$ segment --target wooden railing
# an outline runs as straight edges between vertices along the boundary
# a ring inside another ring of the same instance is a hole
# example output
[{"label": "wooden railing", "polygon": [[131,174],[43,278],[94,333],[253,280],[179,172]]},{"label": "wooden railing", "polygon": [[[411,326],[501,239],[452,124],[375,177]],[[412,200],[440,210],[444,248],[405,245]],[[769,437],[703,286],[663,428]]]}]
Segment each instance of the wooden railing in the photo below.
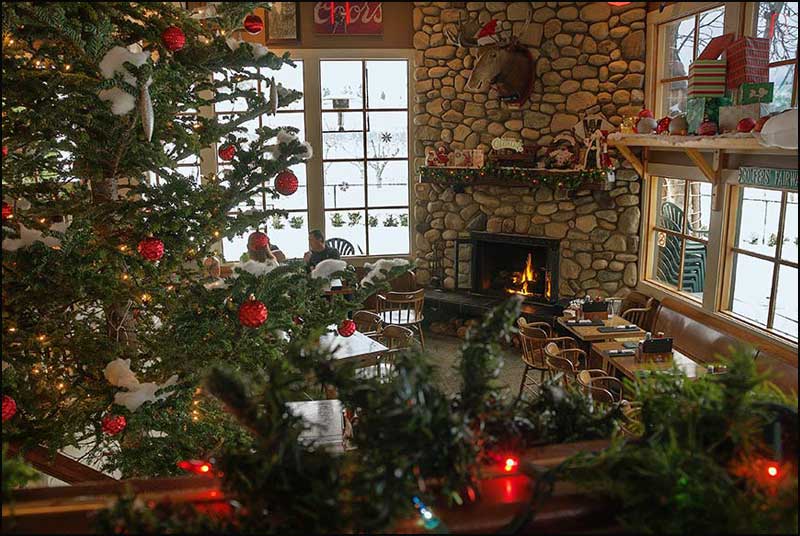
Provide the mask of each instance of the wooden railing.
[{"label": "wooden railing", "polygon": [[[582,493],[569,483],[556,483],[551,495],[532,508],[530,503],[535,483],[531,478],[519,472],[508,474],[501,468],[488,467],[479,485],[479,501],[452,509],[442,505],[429,505],[451,533],[488,533],[504,531],[514,520],[521,520],[521,533],[588,532],[613,532],[619,529],[614,520],[612,505]],[[111,505],[116,498],[128,488],[145,501],[169,500],[176,503],[191,502],[195,504],[221,503],[227,500],[220,489],[220,482],[213,478],[192,476],[175,478],[137,479],[122,481],[109,480],[59,488],[22,489],[14,492],[13,503],[3,505],[3,533],[45,534],[49,533],[80,534],[93,532],[92,514]],[[521,458],[522,463],[551,468],[576,452],[601,450],[609,444],[602,440],[540,447],[529,450]],[[413,533],[426,532],[415,517],[400,521],[390,529],[394,532]]]},{"label": "wooden railing", "polygon": [[[34,468],[47,475],[58,479],[69,484],[93,483],[110,480],[115,481],[115,479],[97,470],[58,452],[54,453],[41,446],[23,450],[23,457]],[[17,454],[20,450],[19,446],[12,443],[8,448],[8,454],[12,456]]]}]

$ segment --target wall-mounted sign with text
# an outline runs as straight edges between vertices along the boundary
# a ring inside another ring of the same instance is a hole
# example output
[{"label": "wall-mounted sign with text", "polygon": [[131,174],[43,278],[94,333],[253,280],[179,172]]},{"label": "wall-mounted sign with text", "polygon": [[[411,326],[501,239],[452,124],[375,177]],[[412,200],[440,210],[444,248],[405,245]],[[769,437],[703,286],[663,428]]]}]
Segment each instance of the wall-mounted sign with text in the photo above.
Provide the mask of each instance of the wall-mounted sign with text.
[{"label": "wall-mounted sign with text", "polygon": [[784,169],[753,167],[741,167],[739,175],[739,183],[745,185],[791,190],[798,191],[798,169]]},{"label": "wall-mounted sign with text", "polygon": [[314,25],[315,33],[329,35],[382,35],[383,31],[382,2],[316,2],[314,10]]}]

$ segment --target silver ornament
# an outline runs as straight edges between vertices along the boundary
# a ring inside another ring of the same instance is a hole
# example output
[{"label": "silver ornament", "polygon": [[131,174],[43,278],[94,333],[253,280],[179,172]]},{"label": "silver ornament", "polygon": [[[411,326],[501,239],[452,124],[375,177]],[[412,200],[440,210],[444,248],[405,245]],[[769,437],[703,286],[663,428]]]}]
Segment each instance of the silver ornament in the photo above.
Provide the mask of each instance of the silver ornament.
[{"label": "silver ornament", "polygon": [[267,115],[275,115],[277,111],[278,105],[278,90],[276,82],[274,76],[271,80],[270,93],[270,98],[269,96]]},{"label": "silver ornament", "polygon": [[143,84],[140,89],[139,110],[145,137],[148,142],[151,141],[154,125],[154,113],[153,106],[149,91],[149,84]]}]

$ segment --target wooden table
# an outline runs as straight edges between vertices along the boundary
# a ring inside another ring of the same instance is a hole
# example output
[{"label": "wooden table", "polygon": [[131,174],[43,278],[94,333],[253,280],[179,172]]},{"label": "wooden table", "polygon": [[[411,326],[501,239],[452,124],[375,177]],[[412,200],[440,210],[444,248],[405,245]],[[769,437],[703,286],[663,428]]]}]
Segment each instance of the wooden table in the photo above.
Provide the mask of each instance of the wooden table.
[{"label": "wooden table", "polygon": [[332,325],[328,327],[333,331],[327,333],[320,337],[320,348],[327,348],[332,350],[333,358],[340,364],[364,361],[368,361],[377,357],[383,354],[389,350],[386,346],[362,333],[357,330],[351,337],[342,337],[336,331],[337,326]]},{"label": "wooden table", "polygon": [[673,350],[673,361],[656,363],[652,362],[645,362],[635,363],[635,355],[617,356],[609,356],[607,351],[623,349],[623,342],[615,341],[601,342],[592,344],[592,351],[594,358],[602,360],[602,368],[613,375],[618,371],[623,375],[635,381],[638,372],[647,371],[658,371],[671,370],[673,363],[689,378],[694,379],[707,373],[707,369],[703,365],[699,364],[676,350]]},{"label": "wooden table", "polygon": [[[602,326],[586,326],[570,325],[565,322],[572,319],[565,317],[557,317],[557,323],[574,337],[584,343],[590,343],[598,341],[603,341],[614,340],[622,338],[642,339],[646,332],[640,328],[634,331],[630,331],[610,333],[604,333],[597,330]],[[610,327],[629,325],[630,322],[617,315],[603,321],[603,326]]]},{"label": "wooden table", "polygon": [[293,414],[302,418],[307,428],[299,435],[300,442],[306,444],[313,443],[335,452],[343,452],[342,436],[343,430],[343,406],[340,400],[321,400],[290,402],[286,405]]}]

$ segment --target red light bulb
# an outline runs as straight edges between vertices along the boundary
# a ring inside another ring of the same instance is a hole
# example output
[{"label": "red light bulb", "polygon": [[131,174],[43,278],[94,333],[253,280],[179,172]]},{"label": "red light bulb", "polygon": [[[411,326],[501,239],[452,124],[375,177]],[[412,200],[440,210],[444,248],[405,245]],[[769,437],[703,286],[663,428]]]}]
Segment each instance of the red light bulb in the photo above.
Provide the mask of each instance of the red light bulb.
[{"label": "red light bulb", "polygon": [[518,468],[519,463],[518,459],[514,457],[507,457],[505,460],[504,471],[507,472],[512,472],[517,466]]},{"label": "red light bulb", "polygon": [[766,471],[768,476],[773,478],[778,476],[779,472],[779,470],[778,465],[770,463],[772,464],[768,464]]}]

